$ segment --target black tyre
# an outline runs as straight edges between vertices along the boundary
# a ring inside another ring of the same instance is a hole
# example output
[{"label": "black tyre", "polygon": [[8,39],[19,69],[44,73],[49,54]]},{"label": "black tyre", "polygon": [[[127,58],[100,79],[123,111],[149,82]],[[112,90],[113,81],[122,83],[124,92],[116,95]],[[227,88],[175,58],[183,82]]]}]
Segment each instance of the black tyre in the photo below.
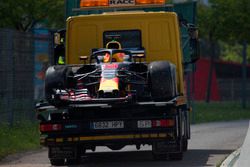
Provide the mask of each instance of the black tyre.
[{"label": "black tyre", "polygon": [[161,160],[164,161],[162,160],[167,160],[167,154],[157,154],[153,153],[153,156],[154,160],[158,160],[156,161]]},{"label": "black tyre", "polygon": [[47,101],[52,105],[59,107],[64,104],[58,98],[55,93],[55,89],[65,89],[68,85],[68,76],[71,72],[70,68],[66,66],[60,65],[56,66],[52,66],[47,69],[45,77],[45,96]]},{"label": "black tyre", "polygon": [[81,162],[81,156],[85,155],[86,151],[86,149],[79,147],[76,148],[76,153],[75,158],[68,158],[66,159],[67,165],[74,165],[82,163]]},{"label": "black tyre", "polygon": [[80,158],[71,159],[67,159],[67,165],[76,165],[80,163],[81,162],[81,158],[79,157]]},{"label": "black tyre", "polygon": [[180,152],[176,153],[169,153],[169,159],[171,160],[175,160],[173,161],[178,160],[182,160],[183,158],[183,152]]},{"label": "black tyre", "polygon": [[151,89],[151,95],[153,100],[156,101],[164,101],[169,100],[176,96],[177,95],[176,80],[176,67],[172,63],[165,61],[157,61],[149,64],[149,74]]},{"label": "black tyre", "polygon": [[184,152],[187,151],[188,147],[188,139],[187,138],[183,138],[182,145],[182,149]]},{"label": "black tyre", "polygon": [[107,146],[107,147],[112,150],[120,150],[125,147],[124,145],[114,144],[110,145]]},{"label": "black tyre", "polygon": [[56,166],[63,166],[65,162],[65,160],[63,159],[50,159],[50,161],[51,165]]},{"label": "black tyre", "polygon": [[154,160],[165,160],[167,159],[167,155],[168,155],[165,149],[163,149],[165,144],[161,142],[161,143],[156,142],[152,144],[152,153]]},{"label": "black tyre", "polygon": [[189,132],[190,128],[189,130],[190,127],[188,111],[185,111],[184,116],[183,114],[184,124],[184,130],[183,128],[184,132],[184,136],[182,136],[182,149],[185,153],[186,152],[188,148],[188,144]]}]

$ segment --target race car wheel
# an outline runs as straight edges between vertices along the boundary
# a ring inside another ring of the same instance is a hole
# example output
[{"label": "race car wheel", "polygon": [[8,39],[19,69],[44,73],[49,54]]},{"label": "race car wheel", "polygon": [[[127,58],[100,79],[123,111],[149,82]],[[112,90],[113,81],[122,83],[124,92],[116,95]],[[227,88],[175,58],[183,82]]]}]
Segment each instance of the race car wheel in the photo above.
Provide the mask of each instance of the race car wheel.
[{"label": "race car wheel", "polygon": [[60,102],[62,101],[56,96],[54,89],[65,89],[68,85],[68,75],[69,75],[71,71],[69,67],[61,65],[56,65],[58,66],[52,66],[47,69],[45,77],[45,96],[47,101],[52,105],[59,107],[65,103]]},{"label": "race car wheel", "polygon": [[164,101],[169,100],[176,96],[177,92],[176,83],[176,67],[172,63],[165,61],[156,61],[149,64],[149,79],[151,90],[151,95],[153,100],[156,101]]}]

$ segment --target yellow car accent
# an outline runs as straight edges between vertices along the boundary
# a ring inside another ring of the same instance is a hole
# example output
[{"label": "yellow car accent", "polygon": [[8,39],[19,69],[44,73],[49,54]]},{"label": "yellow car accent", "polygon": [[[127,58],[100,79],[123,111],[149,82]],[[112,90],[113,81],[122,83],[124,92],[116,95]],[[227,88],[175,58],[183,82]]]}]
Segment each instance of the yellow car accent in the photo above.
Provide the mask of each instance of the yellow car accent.
[{"label": "yellow car accent", "polygon": [[99,91],[102,91],[100,90],[105,91],[109,91],[118,90],[118,83],[112,79],[108,80],[109,79],[102,79],[101,83],[100,84]]}]

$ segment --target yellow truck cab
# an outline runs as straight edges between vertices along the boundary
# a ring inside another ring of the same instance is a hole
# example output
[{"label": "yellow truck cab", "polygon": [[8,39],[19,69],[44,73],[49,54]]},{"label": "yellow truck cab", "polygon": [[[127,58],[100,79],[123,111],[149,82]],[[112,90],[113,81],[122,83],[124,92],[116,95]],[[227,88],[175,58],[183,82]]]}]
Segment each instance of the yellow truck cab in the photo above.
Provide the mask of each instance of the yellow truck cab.
[{"label": "yellow truck cab", "polygon": [[[66,21],[66,30],[58,32],[55,37],[56,41],[66,41],[57,43],[59,48],[65,48],[65,57],[66,63],[49,67],[46,73],[45,84],[46,105],[39,103],[37,107],[39,114],[41,136],[40,141],[42,145],[49,148],[49,158],[52,165],[64,165],[65,163],[78,162],[88,149],[95,151],[96,146],[106,146],[113,150],[119,150],[128,145],[135,145],[138,150],[144,144],[152,145],[152,154],[155,159],[164,159],[181,160],[185,151],[187,150],[190,133],[189,108],[184,88],[184,65],[195,62],[198,58],[198,35],[196,26],[181,21],[180,17],[172,9],[172,4],[168,4],[163,0],[77,0],[79,8],[73,10],[80,13],[83,11],[88,13],[68,17]],[[189,61],[184,60],[183,51],[183,44],[180,26],[184,26],[187,30],[190,53]],[[117,61],[117,56],[122,59]],[[88,11],[99,11],[92,13]],[[108,57],[110,59],[103,61]]]}]

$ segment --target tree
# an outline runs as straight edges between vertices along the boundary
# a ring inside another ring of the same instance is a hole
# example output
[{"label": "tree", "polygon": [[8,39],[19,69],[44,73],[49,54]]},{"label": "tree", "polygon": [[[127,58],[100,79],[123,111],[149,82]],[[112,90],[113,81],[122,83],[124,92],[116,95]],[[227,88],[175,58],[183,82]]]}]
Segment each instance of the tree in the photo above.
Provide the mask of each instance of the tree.
[{"label": "tree", "polygon": [[28,32],[38,24],[40,24],[44,25],[49,28],[60,28],[64,27],[65,22],[64,13],[64,0],[40,0],[36,1],[32,0],[3,0],[5,1],[0,1],[0,27],[14,28],[21,31]]},{"label": "tree", "polygon": [[[237,43],[242,44],[243,48],[242,53],[243,60],[242,65],[243,63],[242,70],[242,104],[243,108],[246,108],[246,79],[247,49],[247,45],[250,41],[250,33],[248,32],[250,28],[250,0],[226,0],[228,1],[222,0],[210,0],[210,4],[205,11],[204,8],[200,8],[200,25],[205,27],[200,30],[205,30],[206,28],[207,32],[203,31],[204,35],[209,34],[209,39],[215,39],[223,41],[229,43]],[[213,59],[212,58],[213,54],[211,54],[211,63]],[[212,38],[210,37],[211,32],[213,34]],[[207,16],[207,20],[203,19]],[[206,16],[206,12],[209,14]]]},{"label": "tree", "polygon": [[198,17],[198,23],[199,29],[202,35],[202,37],[208,39],[209,45],[210,43],[209,48],[210,52],[211,62],[209,70],[209,74],[208,78],[206,96],[206,102],[210,103],[211,86],[212,78],[212,74],[214,65],[215,53],[215,45],[216,41],[218,38],[218,36],[216,35],[219,30],[217,22],[217,20],[213,18],[215,18],[216,14],[211,7],[212,6],[200,5],[199,4]]},{"label": "tree", "polygon": [[208,38],[212,33],[212,38],[224,41],[228,43],[237,43],[235,42],[241,43],[244,41],[250,42],[250,32],[249,34],[250,26],[250,0],[226,0],[228,1],[222,0],[210,0],[209,6],[199,5],[198,16],[198,23],[201,33],[202,37]]}]

